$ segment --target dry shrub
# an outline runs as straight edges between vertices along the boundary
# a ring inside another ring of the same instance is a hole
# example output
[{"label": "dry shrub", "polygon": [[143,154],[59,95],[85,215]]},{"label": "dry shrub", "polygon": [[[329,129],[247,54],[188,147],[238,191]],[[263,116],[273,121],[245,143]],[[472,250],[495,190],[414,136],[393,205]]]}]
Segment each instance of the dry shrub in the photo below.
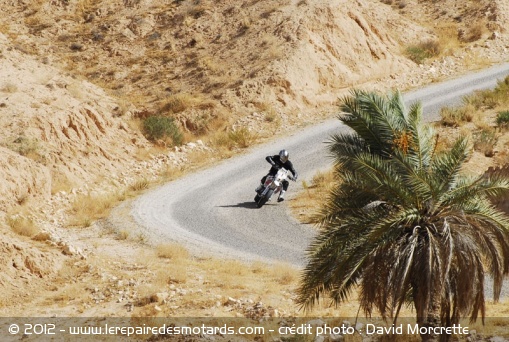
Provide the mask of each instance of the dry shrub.
[{"label": "dry shrub", "polygon": [[164,267],[156,271],[155,278],[151,282],[151,284],[156,286],[156,288],[165,288],[168,284],[175,283],[181,284],[185,283],[187,279],[187,275],[186,270],[180,270],[177,272],[174,271],[172,272],[165,267]]},{"label": "dry shrub", "polygon": [[172,266],[167,268],[167,283],[171,284],[172,283],[183,284],[187,282],[188,273],[188,269],[187,265],[183,265],[177,264],[175,265],[170,265]]},{"label": "dry shrub", "polygon": [[195,105],[197,101],[197,99],[191,95],[186,93],[179,93],[181,94],[176,94],[169,97],[162,106],[161,109],[162,112],[179,113]]},{"label": "dry shrub", "polygon": [[450,126],[454,127],[459,126],[467,122],[472,122],[474,118],[475,118],[477,114],[474,107],[469,105],[455,108],[447,107],[443,107],[440,111],[441,120],[442,124],[446,126]]},{"label": "dry shrub", "polygon": [[263,263],[259,261],[256,261],[251,264],[251,271],[256,274],[263,273],[267,271],[269,267],[266,263]]},{"label": "dry shrub", "polygon": [[0,89],[2,92],[9,93],[14,93],[18,91],[18,87],[13,83],[9,82],[5,82]]},{"label": "dry shrub", "polygon": [[281,119],[276,110],[272,109],[266,112],[265,113],[264,120],[267,122],[275,124],[277,128],[281,123]]},{"label": "dry shrub", "polygon": [[129,187],[130,190],[135,192],[139,192],[148,189],[150,185],[150,183],[147,179],[143,178],[144,179],[139,179],[132,183]]},{"label": "dry shrub", "polygon": [[249,131],[247,128],[243,127],[237,130],[228,132],[218,132],[212,139],[212,143],[216,146],[225,148],[229,150],[232,150],[236,148],[246,148],[252,146],[256,140],[257,136]]},{"label": "dry shrub", "polygon": [[24,236],[31,237],[39,233],[39,229],[35,225],[32,219],[17,215],[15,216],[11,216],[7,218],[7,223],[9,226],[16,234]]},{"label": "dry shrub", "polygon": [[198,62],[198,66],[202,69],[208,70],[209,71],[213,74],[218,74],[222,72],[223,70],[223,65],[210,56],[206,56],[201,58],[200,58]]},{"label": "dry shrub", "polygon": [[179,259],[188,259],[190,255],[188,250],[184,247],[181,245],[177,243],[168,243],[157,246],[157,255],[159,258],[172,259],[172,260]]},{"label": "dry shrub", "polygon": [[72,189],[73,185],[73,184],[67,177],[67,176],[62,173],[53,173],[52,175],[51,188],[51,194],[54,195],[60,192],[68,192]]},{"label": "dry shrub", "polygon": [[457,50],[457,49],[461,47],[461,43],[458,38],[458,23],[439,23],[433,30],[437,34],[440,45],[440,54],[450,54]]},{"label": "dry shrub", "polygon": [[458,38],[460,41],[468,43],[476,41],[482,38],[483,33],[484,35],[485,29],[485,23],[481,22],[477,22],[465,30],[460,30],[458,33]]},{"label": "dry shrub", "polygon": [[120,240],[127,240],[129,238],[130,234],[131,233],[127,230],[124,229],[117,232],[117,239]]},{"label": "dry shrub", "polygon": [[305,193],[296,195],[289,203],[290,206],[295,216],[302,222],[312,224],[317,224],[320,220],[321,217],[320,210],[324,206],[325,202],[328,197],[331,190],[338,182],[334,174],[334,170],[331,170],[324,171],[318,171],[309,183],[305,180],[302,180],[302,185]]},{"label": "dry shrub", "polygon": [[498,107],[509,103],[509,75],[505,79],[497,82],[497,86],[493,89],[481,90],[475,91],[471,96],[465,97],[464,102],[473,105],[477,109],[482,109],[486,108],[490,109]]},{"label": "dry shrub", "polygon": [[55,294],[51,299],[55,302],[67,303],[74,300],[79,300],[83,298],[88,293],[85,289],[86,284],[79,282],[78,283],[74,283],[66,285]]},{"label": "dry shrub", "polygon": [[277,283],[281,285],[288,285],[293,283],[299,278],[299,271],[292,266],[288,264],[283,263],[279,263],[274,265],[270,269],[272,275]]},{"label": "dry shrub", "polygon": [[42,148],[41,148],[37,139],[28,138],[24,136],[19,136],[13,142],[5,144],[5,146],[13,151],[18,153],[23,156],[31,159],[37,162],[42,163],[46,163],[46,157],[44,153]]},{"label": "dry shrub", "polygon": [[313,176],[312,181],[312,186],[317,188],[318,190],[323,191],[328,191],[336,182],[333,170],[329,170],[327,171],[319,171]]},{"label": "dry shrub", "polygon": [[237,260],[224,260],[221,264],[220,266],[222,271],[231,275],[240,276],[245,275],[248,273],[248,269],[245,264]]},{"label": "dry shrub", "polygon": [[95,196],[89,195],[80,195],[76,197],[71,206],[70,213],[71,218],[68,223],[73,226],[84,227],[89,227],[95,220],[106,217],[111,209],[118,201],[118,197],[115,195],[99,195]]},{"label": "dry shrub", "polygon": [[494,147],[497,141],[497,137],[495,131],[492,129],[485,129],[478,132],[474,133],[474,149],[482,153],[487,157],[494,157]]}]

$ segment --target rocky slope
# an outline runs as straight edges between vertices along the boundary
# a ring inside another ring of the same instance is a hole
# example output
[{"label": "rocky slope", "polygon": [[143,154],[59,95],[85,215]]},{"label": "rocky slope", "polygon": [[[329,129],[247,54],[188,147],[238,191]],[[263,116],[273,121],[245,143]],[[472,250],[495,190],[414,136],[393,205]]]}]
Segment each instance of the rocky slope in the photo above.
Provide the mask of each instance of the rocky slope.
[{"label": "rocky slope", "polygon": [[[509,0],[467,2],[455,0],[443,2],[412,0],[372,0],[214,1],[90,0],[62,1],[0,0],[0,127],[4,133],[0,139],[0,212],[2,217],[28,217],[36,223],[36,231],[45,230],[47,243],[16,235],[5,224],[0,239],[0,263],[5,271],[0,281],[0,290],[10,294],[27,293],[27,283],[50,287],[61,265],[72,255],[80,259],[86,251],[98,251],[107,238],[95,242],[99,247],[91,246],[86,233],[67,229],[68,206],[78,195],[105,192],[127,186],[140,177],[154,178],[168,165],[183,166],[187,164],[188,151],[198,149],[208,159],[216,152],[205,146],[214,131],[234,129],[241,126],[268,136],[268,127],[279,123],[277,132],[281,133],[330,114],[340,96],[351,86],[407,89],[493,63],[509,60],[509,41],[506,29],[509,19]],[[140,162],[138,154],[149,155],[150,145],[132,125],[132,119],[143,112],[164,113],[178,119],[189,140],[204,136],[205,143],[193,143]],[[406,47],[430,40],[440,40],[442,49],[440,56],[418,65],[406,57]],[[109,236],[109,249],[119,252]],[[121,253],[122,258],[129,259],[129,253]]]}]

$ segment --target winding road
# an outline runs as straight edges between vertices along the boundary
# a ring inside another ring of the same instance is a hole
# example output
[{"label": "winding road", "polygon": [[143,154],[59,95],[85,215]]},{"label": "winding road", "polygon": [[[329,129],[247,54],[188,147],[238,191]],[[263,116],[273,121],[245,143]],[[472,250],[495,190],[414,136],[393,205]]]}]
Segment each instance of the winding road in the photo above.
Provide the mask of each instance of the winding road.
[{"label": "winding road", "polygon": [[[265,156],[276,154],[282,147],[290,151],[290,157],[299,173],[299,182],[290,184],[289,199],[300,189],[302,180],[310,180],[317,171],[332,166],[324,144],[331,134],[347,129],[335,118],[310,126],[292,135],[251,149],[246,153],[223,162],[216,166],[184,177],[164,185],[137,198],[132,204],[130,212],[137,225],[147,231],[159,241],[177,241],[194,250],[246,260],[282,261],[301,266],[305,263],[305,251],[315,232],[313,227],[300,223],[291,216],[285,202],[277,203],[274,199],[259,210],[253,201],[259,180],[269,169],[269,165],[265,160]],[[495,87],[497,81],[509,74],[509,62],[453,80],[435,84],[404,94],[405,102],[409,104],[418,101],[422,102],[426,121],[439,120],[439,108],[459,104],[463,96],[475,90]]]}]

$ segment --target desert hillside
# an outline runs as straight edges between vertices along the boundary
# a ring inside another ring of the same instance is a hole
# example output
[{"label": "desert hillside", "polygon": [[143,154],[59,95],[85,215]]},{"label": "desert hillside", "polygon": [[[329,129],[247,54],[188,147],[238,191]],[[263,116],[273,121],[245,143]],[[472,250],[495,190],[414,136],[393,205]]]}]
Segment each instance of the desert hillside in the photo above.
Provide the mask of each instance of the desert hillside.
[{"label": "desert hillside", "polygon": [[[0,238],[0,263],[5,271],[0,279],[0,290],[19,297],[9,304],[22,309],[30,299],[20,299],[35,289],[57,292],[51,282],[68,281],[69,275],[61,276],[61,265],[76,261],[87,264],[87,251],[100,251],[102,240],[93,246],[81,237],[98,233],[92,221],[80,226],[93,226],[77,231],[70,228],[77,225],[72,216],[94,196],[144,189],[164,172],[186,172],[194,161],[192,153],[198,153],[201,160],[224,155],[218,134],[244,129],[260,138],[284,133],[334,114],[337,98],[354,86],[385,90],[396,87],[404,90],[509,59],[509,0],[467,2],[460,0],[435,1],[413,0],[301,0],[235,1],[65,0],[0,0],[0,127],[3,132],[0,142],[0,208],[3,233]],[[156,115],[174,118],[184,135],[182,147],[146,139],[141,130],[143,119]],[[101,267],[113,269],[117,266],[101,260]],[[225,149],[236,151],[243,146],[230,144]],[[6,301],[0,300],[0,307],[8,308]]]}]

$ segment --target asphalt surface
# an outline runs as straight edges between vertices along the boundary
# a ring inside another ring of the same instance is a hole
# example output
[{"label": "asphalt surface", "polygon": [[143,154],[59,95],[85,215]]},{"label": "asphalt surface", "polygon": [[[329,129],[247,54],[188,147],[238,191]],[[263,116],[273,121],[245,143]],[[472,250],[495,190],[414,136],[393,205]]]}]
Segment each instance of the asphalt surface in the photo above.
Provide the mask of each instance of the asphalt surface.
[{"label": "asphalt surface", "polygon": [[[289,198],[301,189],[301,180],[309,181],[318,170],[329,168],[332,164],[327,155],[326,142],[332,133],[340,132],[347,129],[337,120],[328,120],[306,128],[287,137],[250,149],[247,153],[225,161],[214,167],[187,176],[169,183],[143,195],[132,203],[131,214],[137,225],[147,231],[159,241],[177,241],[196,251],[248,260],[282,261],[301,266],[305,263],[305,252],[316,230],[311,226],[299,223],[290,214],[285,202],[277,203],[274,198],[259,210],[254,203],[255,189],[263,175],[267,173],[270,165],[265,161],[265,156],[276,154],[282,147],[290,151],[290,158],[299,173],[299,181],[290,184]],[[428,122],[438,120],[440,107],[460,104],[463,96],[477,89],[492,88],[509,73],[509,63],[494,67],[450,81],[435,84],[404,94],[405,102],[409,104],[418,101],[422,102],[425,118]]]}]

